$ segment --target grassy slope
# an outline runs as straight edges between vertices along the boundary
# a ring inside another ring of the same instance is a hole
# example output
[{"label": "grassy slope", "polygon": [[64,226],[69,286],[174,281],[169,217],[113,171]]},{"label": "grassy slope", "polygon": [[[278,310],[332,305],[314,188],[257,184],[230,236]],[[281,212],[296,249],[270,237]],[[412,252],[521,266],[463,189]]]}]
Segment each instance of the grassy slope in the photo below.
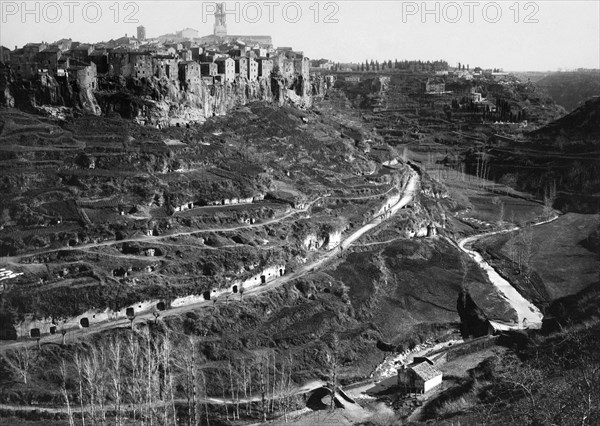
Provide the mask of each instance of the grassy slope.
[{"label": "grassy slope", "polygon": [[[533,271],[540,278],[546,295],[542,301],[547,303],[566,296],[575,294],[591,285],[598,284],[598,272],[600,265],[597,254],[589,250],[582,244],[597,228],[600,223],[599,217],[595,215],[568,214],[551,223],[532,228],[533,233],[532,256],[531,262]],[[500,266],[507,273],[512,274],[514,267],[505,261],[508,255],[507,242],[512,239],[516,242],[518,233],[508,234],[488,238],[480,242],[479,246],[490,254],[489,258],[496,266]]]}]

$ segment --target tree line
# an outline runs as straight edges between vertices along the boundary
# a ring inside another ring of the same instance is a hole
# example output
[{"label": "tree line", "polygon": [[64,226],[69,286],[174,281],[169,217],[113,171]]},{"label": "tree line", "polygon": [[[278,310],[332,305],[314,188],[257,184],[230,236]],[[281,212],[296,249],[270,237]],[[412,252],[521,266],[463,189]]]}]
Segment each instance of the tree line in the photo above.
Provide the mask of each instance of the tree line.
[{"label": "tree line", "polygon": [[[197,425],[214,423],[217,418],[235,421],[242,418],[264,421],[278,417],[287,423],[289,412],[305,407],[303,396],[296,393],[297,387],[294,377],[298,369],[294,354],[277,352],[271,349],[242,353],[222,349],[225,345],[214,345],[215,339],[176,332],[159,323],[159,326],[137,327],[129,331],[122,330],[100,338],[95,342],[48,352],[47,348],[36,350],[27,346],[6,352],[2,357],[2,362],[26,388],[40,377],[39,365],[54,365],[52,371],[43,374],[58,390],[70,426],[79,425],[129,424],[150,425]],[[317,355],[323,364],[332,383],[336,383],[337,351],[326,348]]]}]

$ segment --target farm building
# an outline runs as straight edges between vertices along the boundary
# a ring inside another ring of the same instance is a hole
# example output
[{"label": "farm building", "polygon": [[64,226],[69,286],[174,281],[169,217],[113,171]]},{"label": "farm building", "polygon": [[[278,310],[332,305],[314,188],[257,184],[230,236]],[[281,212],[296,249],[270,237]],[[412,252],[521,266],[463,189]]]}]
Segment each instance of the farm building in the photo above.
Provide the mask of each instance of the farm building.
[{"label": "farm building", "polygon": [[433,389],[442,383],[442,372],[437,368],[435,366],[433,362],[427,359],[419,359],[419,360],[409,365],[404,365],[398,369],[398,386],[407,393],[425,393]]}]

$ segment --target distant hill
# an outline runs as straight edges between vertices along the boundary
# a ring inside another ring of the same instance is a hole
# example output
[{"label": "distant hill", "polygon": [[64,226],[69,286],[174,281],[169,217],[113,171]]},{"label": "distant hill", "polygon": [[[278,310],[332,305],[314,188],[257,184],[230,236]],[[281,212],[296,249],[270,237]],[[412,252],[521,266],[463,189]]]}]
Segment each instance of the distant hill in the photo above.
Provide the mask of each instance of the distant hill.
[{"label": "distant hill", "polygon": [[530,133],[535,140],[552,142],[554,144],[562,144],[566,146],[580,144],[597,143],[600,139],[600,96],[595,96],[587,101],[581,106],[563,117],[545,126]]},{"label": "distant hill", "polygon": [[594,70],[590,71],[560,72],[549,74],[535,83],[540,87],[546,90],[556,103],[564,107],[567,111],[571,111],[587,99],[591,97],[600,95],[600,70]]},{"label": "distant hill", "polygon": [[[574,212],[590,214],[600,213],[600,97],[594,97],[572,112],[526,135],[526,141],[508,146],[493,147],[487,152],[490,156],[490,176],[497,182],[514,182],[515,189],[534,194],[541,199],[547,195],[553,200],[553,207],[565,212]],[[473,159],[469,162],[474,165]]]}]

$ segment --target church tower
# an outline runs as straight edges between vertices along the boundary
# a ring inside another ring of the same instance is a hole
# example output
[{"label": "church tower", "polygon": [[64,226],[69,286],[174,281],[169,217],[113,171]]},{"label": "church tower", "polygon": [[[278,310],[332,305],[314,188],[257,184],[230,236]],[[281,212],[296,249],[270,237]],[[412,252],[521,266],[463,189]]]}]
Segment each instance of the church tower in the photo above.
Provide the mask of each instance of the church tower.
[{"label": "church tower", "polygon": [[215,17],[214,32],[214,36],[221,37],[225,37],[227,34],[226,22],[225,3],[220,3],[216,5]]}]

